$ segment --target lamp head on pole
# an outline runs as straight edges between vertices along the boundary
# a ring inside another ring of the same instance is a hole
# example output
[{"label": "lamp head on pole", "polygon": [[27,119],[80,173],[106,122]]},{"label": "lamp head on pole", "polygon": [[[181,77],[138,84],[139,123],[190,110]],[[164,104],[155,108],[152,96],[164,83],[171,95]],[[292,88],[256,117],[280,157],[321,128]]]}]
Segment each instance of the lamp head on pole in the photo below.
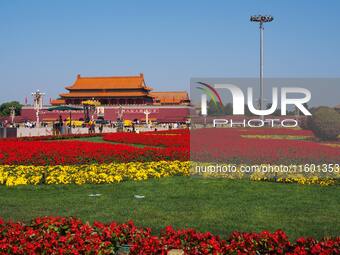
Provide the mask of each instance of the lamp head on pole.
[{"label": "lamp head on pole", "polygon": [[263,24],[261,23],[272,22],[274,18],[272,17],[274,16],[268,15],[254,15],[250,17],[250,21],[253,22],[257,22]]}]

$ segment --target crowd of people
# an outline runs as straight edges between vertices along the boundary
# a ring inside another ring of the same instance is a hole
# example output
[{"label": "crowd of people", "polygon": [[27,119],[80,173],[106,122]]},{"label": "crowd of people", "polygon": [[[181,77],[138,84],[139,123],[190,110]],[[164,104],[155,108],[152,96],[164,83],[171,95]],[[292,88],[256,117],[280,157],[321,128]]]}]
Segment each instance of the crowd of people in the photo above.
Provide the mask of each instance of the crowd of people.
[{"label": "crowd of people", "polygon": [[[79,132],[83,133],[85,128],[87,128],[89,134],[108,132],[128,132],[139,133],[140,131],[151,130],[156,130],[175,129],[183,127],[187,127],[187,124],[181,123],[145,123],[137,121],[123,121],[125,120],[109,121],[100,119],[96,120],[92,119],[87,122],[75,120],[70,121],[70,119],[62,119],[62,116],[58,116],[60,117],[51,123],[41,122],[37,126],[37,123],[33,121],[26,121],[22,123],[18,123],[14,124],[7,121],[0,122],[0,128],[17,128],[34,129],[38,127],[42,128],[46,128],[46,134],[55,135],[70,134],[75,132],[79,133]],[[75,121],[79,123],[75,126]]]},{"label": "crowd of people", "polygon": [[18,128],[20,125],[16,123],[9,122],[6,120],[2,122],[0,122],[0,128]]}]

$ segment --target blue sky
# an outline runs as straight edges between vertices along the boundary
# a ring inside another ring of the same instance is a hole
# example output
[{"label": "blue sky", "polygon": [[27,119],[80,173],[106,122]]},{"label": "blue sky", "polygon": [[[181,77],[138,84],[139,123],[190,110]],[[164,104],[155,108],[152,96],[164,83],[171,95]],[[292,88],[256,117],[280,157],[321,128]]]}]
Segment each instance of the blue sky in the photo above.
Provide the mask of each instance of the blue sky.
[{"label": "blue sky", "polygon": [[178,0],[156,1],[150,0],[104,1],[76,1],[0,0],[0,82],[2,90],[0,101],[15,100],[24,101],[25,96],[30,97],[31,92],[38,89],[46,93],[47,100],[65,91],[64,87],[72,84],[78,73],[84,76],[134,75],[144,72],[147,83],[158,90],[189,90],[190,77],[253,77],[258,75],[259,49],[257,25],[249,22],[249,16],[255,14],[272,14],[275,21],[265,27],[265,75],[272,77],[339,77],[340,65],[339,1],[250,0],[230,1],[225,0],[203,1]]}]

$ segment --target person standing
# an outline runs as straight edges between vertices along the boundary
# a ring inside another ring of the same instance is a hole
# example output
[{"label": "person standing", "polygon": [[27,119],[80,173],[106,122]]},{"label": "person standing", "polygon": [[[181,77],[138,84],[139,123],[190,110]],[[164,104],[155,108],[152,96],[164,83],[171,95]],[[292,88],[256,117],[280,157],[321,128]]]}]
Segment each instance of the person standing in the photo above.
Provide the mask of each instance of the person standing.
[{"label": "person standing", "polygon": [[61,133],[62,135],[63,126],[63,122],[62,117],[63,116],[59,115],[58,127],[59,131],[58,129],[60,135]]},{"label": "person standing", "polygon": [[92,121],[91,119],[88,123],[88,131],[90,135],[92,132]]},{"label": "person standing", "polygon": [[95,121],[92,120],[92,124],[91,127],[92,133],[95,133]]},{"label": "person standing", "polygon": [[102,122],[101,122],[99,127],[99,131],[101,135],[103,131],[103,127],[104,127]]}]

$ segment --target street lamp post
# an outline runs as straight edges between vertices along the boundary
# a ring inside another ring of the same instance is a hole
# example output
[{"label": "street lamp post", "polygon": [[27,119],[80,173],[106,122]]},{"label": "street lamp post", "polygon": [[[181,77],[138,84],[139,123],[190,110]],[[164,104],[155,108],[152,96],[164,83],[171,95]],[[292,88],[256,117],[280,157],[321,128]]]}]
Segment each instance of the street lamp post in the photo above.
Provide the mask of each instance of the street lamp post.
[{"label": "street lamp post", "polygon": [[274,18],[272,16],[268,15],[255,15],[250,17],[250,21],[259,23],[260,35],[260,101],[260,110],[264,110],[264,97],[263,78],[263,62],[264,56],[263,43],[263,39],[264,23],[270,22],[273,21]]},{"label": "street lamp post", "polygon": [[11,121],[12,125],[14,125],[15,114],[15,110],[16,110],[15,106],[11,106],[10,108],[9,106],[10,111]]},{"label": "street lamp post", "polygon": [[124,130],[124,119],[123,121],[124,110],[122,106],[123,105],[119,105],[119,108],[117,114],[118,119],[117,124],[117,132],[123,132]]},{"label": "street lamp post", "polygon": [[146,121],[146,125],[149,126],[149,114],[151,114],[151,111],[147,110],[143,110],[145,111],[143,112],[145,115]]},{"label": "street lamp post", "polygon": [[41,93],[38,89],[37,91],[32,93],[34,103],[34,107],[36,111],[36,127],[39,127],[40,122],[39,117],[39,113],[41,108],[42,110],[43,102],[43,97],[45,94],[46,93]]}]

